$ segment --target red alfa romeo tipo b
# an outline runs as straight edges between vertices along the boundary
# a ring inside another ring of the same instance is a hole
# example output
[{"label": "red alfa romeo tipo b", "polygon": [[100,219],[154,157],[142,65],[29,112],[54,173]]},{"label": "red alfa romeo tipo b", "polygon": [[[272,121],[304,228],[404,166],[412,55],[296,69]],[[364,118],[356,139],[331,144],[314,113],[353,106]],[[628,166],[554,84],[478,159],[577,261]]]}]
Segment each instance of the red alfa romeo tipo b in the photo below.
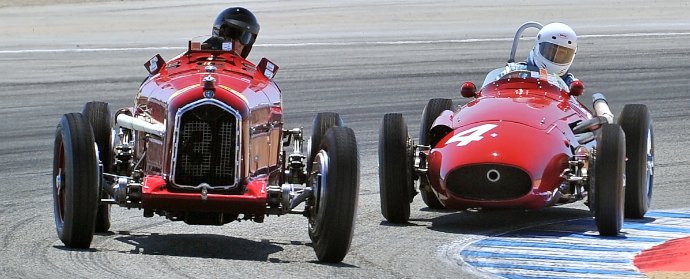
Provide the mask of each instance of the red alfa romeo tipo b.
[{"label": "red alfa romeo tipo b", "polygon": [[[58,236],[67,247],[88,248],[95,233],[109,231],[111,205],[141,209],[145,218],[159,215],[173,221],[182,221],[191,225],[222,225],[239,219],[262,223],[265,216],[296,213],[306,216],[308,232],[318,259],[327,262],[340,262],[348,252],[352,236],[359,189],[359,164],[356,140],[353,131],[344,125],[338,114],[329,112],[316,114],[307,146],[302,128],[284,129],[281,91],[272,80],[279,67],[264,58],[256,66],[245,59],[258,31],[258,26],[249,25],[219,33],[208,39],[190,41],[186,52],[166,63],[158,54],[145,65],[151,75],[142,84],[132,106],[116,110],[113,115],[106,102],[88,102],[81,113],[65,113],[56,128],[53,173],[54,213]],[[227,20],[220,23],[232,26],[243,22]],[[223,37],[236,40],[223,41]],[[242,45],[232,44],[238,40]]]}]

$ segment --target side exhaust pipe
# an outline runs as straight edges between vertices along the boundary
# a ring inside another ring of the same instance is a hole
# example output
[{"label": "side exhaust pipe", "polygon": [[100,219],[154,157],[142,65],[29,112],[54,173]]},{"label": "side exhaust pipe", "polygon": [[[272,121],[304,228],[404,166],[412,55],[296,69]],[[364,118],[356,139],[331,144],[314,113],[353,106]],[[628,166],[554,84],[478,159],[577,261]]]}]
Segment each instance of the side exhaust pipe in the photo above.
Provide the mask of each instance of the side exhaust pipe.
[{"label": "side exhaust pipe", "polygon": [[166,129],[164,125],[160,124],[154,124],[141,119],[137,118],[124,114],[118,114],[116,120],[116,126],[133,130],[140,131],[161,137],[165,134]]},{"label": "side exhaust pipe", "polygon": [[601,93],[596,93],[592,95],[593,100],[593,104],[594,110],[597,116],[601,116],[607,119],[608,123],[613,124],[614,115],[613,115],[603,94]]},{"label": "side exhaust pipe", "polygon": [[593,118],[583,121],[572,129],[576,138],[580,144],[585,144],[595,139],[595,135],[594,130],[599,128],[602,125],[607,123],[612,124],[614,120],[614,116],[610,109],[606,100],[602,93],[595,93],[592,97],[595,116]]}]

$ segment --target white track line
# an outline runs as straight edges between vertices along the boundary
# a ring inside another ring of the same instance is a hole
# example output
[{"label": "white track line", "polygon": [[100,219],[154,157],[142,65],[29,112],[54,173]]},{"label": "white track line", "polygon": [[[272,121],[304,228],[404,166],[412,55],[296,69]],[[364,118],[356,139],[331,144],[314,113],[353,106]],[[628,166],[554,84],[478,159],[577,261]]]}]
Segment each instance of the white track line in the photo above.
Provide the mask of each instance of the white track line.
[{"label": "white track line", "polygon": [[[357,42],[318,42],[296,43],[254,44],[258,47],[297,47],[320,46],[341,46],[364,45],[404,45],[427,44],[462,43],[494,42],[501,41],[512,41],[514,38],[478,38],[476,39],[421,40],[391,41]],[[11,50],[0,50],[0,54],[21,54],[44,53],[70,53],[93,52],[116,52],[139,51],[152,50],[156,51],[165,50],[183,50],[187,48],[183,47],[125,47],[119,48],[83,48],[61,49],[33,49]],[[608,34],[580,35],[579,38],[641,37],[668,37],[689,36],[690,32],[667,32],[665,33],[630,33]],[[530,40],[533,38],[521,38],[521,40]]]}]

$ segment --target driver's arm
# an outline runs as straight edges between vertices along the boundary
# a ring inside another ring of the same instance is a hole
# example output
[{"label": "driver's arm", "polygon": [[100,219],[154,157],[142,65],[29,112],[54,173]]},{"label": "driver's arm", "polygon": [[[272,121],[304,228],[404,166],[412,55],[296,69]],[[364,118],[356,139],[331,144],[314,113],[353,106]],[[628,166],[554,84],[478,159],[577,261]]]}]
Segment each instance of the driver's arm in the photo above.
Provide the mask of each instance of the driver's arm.
[{"label": "driver's arm", "polygon": [[578,80],[578,79],[574,77],[574,75],[570,73],[567,73],[561,77],[568,87],[569,87],[572,82]]}]

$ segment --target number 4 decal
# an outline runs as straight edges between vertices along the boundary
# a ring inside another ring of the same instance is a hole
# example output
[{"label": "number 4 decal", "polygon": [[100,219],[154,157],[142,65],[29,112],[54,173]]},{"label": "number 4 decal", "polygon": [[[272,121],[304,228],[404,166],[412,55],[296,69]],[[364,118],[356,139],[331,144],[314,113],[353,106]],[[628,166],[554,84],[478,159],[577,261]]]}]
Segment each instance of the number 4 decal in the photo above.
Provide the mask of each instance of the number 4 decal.
[{"label": "number 4 decal", "polygon": [[494,124],[485,124],[480,126],[479,126],[466,130],[455,135],[446,142],[446,145],[456,142],[458,142],[457,146],[464,146],[474,141],[478,141],[483,139],[483,134],[498,126]]}]

